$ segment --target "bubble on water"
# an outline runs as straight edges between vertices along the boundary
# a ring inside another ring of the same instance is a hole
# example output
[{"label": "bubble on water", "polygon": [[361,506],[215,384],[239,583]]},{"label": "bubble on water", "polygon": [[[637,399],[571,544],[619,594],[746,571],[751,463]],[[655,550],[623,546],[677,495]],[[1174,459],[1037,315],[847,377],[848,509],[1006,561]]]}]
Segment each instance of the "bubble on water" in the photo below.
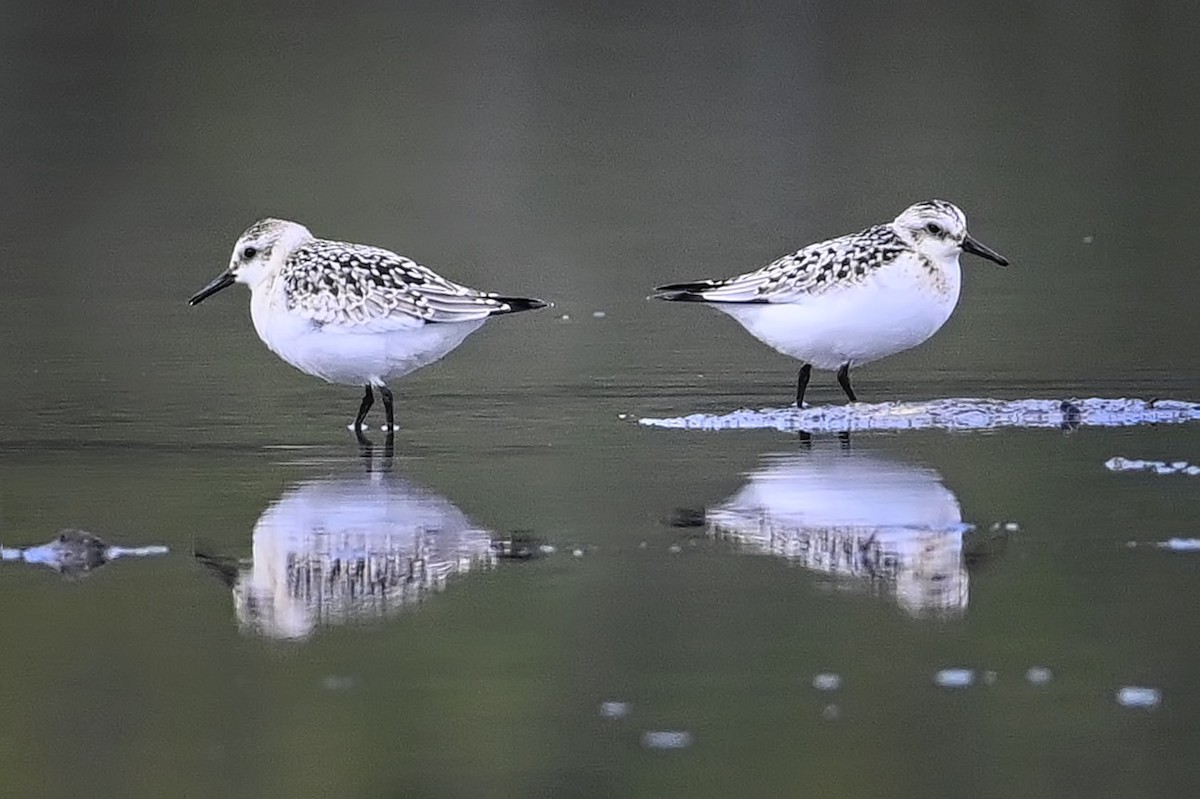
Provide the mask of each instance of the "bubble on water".
[{"label": "bubble on water", "polygon": [[826,721],[837,721],[840,717],[840,707],[836,704],[830,704],[823,707],[821,715],[822,719]]},{"label": "bubble on water", "polygon": [[1040,666],[1032,666],[1027,671],[1025,676],[1028,682],[1034,685],[1045,685],[1051,682],[1053,678],[1052,671],[1048,668]]},{"label": "bubble on water", "polygon": [[664,750],[670,750],[687,748],[693,743],[693,737],[691,732],[680,730],[672,731],[648,731],[643,734],[641,741],[642,746],[649,749]]},{"label": "bubble on water", "polygon": [[672,554],[677,554],[682,552],[682,547],[677,544],[673,544],[668,547],[668,552]]},{"label": "bubble on water", "polygon": [[1161,690],[1152,687],[1126,686],[1119,689],[1116,694],[1116,702],[1125,707],[1150,709],[1159,705],[1161,701]]},{"label": "bubble on water", "polygon": [[1200,551],[1200,539],[1171,538],[1165,541],[1158,542],[1157,547],[1175,551]]},{"label": "bubble on water", "polygon": [[935,674],[934,679],[935,684],[941,687],[948,688],[958,688],[967,687],[973,684],[975,675],[973,669],[961,668],[942,669]]},{"label": "bubble on water", "polygon": [[546,555],[551,555],[557,553],[557,548],[550,544],[541,544],[538,549],[541,554]]},{"label": "bubble on water", "polygon": [[600,704],[600,715],[606,718],[615,719],[627,716],[631,711],[632,707],[630,703],[623,701],[606,701]]},{"label": "bubble on water", "polygon": [[592,317],[598,319],[607,317],[605,311],[598,310],[592,312]]},{"label": "bubble on water", "polygon": [[577,558],[582,558],[586,552],[581,548],[577,548],[573,550],[572,555]]},{"label": "bubble on water", "polygon": [[819,673],[813,677],[812,686],[816,689],[822,691],[833,691],[838,690],[841,686],[842,680],[839,674],[833,673]]}]

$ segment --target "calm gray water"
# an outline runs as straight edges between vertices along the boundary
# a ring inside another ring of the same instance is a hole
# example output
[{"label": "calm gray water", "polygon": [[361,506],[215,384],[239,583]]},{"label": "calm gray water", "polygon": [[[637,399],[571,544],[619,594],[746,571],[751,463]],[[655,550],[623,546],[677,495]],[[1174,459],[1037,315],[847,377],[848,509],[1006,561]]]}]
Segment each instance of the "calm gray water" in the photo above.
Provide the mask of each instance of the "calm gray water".
[{"label": "calm gray water", "polygon": [[[1200,425],[856,433],[846,446],[834,434],[650,429],[635,420],[787,405],[796,368],[710,310],[646,302],[654,284],[749,270],[801,245],[889,219],[914,200],[942,196],[965,208],[974,234],[1014,262],[1008,270],[965,258],[963,299],[952,321],[927,345],[856,372],[860,399],[1140,397],[1200,399],[1200,346],[1196,345],[1198,132],[1196,9],[1056,4],[1005,11],[942,3],[906,11],[863,4],[566,8],[534,3],[319,10],[147,4],[71,10],[24,3],[0,10],[0,222],[4,283],[0,296],[0,543],[9,548],[47,543],[63,528],[82,528],[120,546],[166,545],[168,556],[121,559],[74,577],[26,563],[0,563],[0,794],[8,796],[1185,796],[1200,781],[1200,640],[1196,639],[1200,554],[1154,546],[1199,535],[1200,477],[1108,471],[1111,456],[1200,462]],[[360,394],[295,373],[256,340],[242,286],[189,309],[184,300],[224,268],[237,234],[266,214],[298,219],[320,235],[387,245],[471,286],[552,299],[554,308],[491,322],[447,359],[395,385],[401,426],[393,456],[361,450],[346,429]],[[514,540],[548,552],[527,561],[497,558],[491,541]],[[817,374],[809,401],[843,402],[831,374]],[[1122,707],[1119,689],[1156,688],[1154,707]],[[935,683],[942,669],[972,669],[974,684],[955,689]],[[836,691],[813,688],[818,674],[837,674]]]}]

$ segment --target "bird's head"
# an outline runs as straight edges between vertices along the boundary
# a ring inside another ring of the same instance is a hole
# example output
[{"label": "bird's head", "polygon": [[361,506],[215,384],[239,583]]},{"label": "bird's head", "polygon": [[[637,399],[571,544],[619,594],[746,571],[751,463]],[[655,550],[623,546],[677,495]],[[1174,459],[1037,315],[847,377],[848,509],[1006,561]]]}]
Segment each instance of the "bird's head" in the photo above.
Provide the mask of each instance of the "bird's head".
[{"label": "bird's head", "polygon": [[936,261],[941,261],[957,257],[960,251],[974,254],[992,261],[1002,266],[1008,266],[1008,260],[972,237],[967,230],[965,214],[954,204],[941,200],[931,200],[914,204],[902,212],[892,224],[897,233],[911,244],[920,253]]},{"label": "bird's head", "polygon": [[287,257],[298,247],[313,238],[309,230],[299,223],[267,217],[251,225],[238,239],[233,249],[229,266],[224,272],[189,299],[189,305],[195,305],[212,295],[236,282],[244,283],[253,288],[282,266]]}]

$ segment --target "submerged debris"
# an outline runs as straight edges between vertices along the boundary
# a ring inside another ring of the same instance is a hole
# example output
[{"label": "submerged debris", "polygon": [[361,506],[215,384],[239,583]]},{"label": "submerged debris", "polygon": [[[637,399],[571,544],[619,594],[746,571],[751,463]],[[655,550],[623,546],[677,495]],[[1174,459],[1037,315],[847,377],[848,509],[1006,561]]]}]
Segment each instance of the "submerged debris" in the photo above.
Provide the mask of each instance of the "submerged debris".
[{"label": "submerged debris", "polygon": [[695,414],[679,417],[638,419],[641,425],[667,428],[701,430],[774,429],[787,432],[829,432],[912,429],[980,430],[1008,427],[1053,428],[1084,426],[1116,427],[1146,424],[1167,424],[1200,421],[1200,403],[1172,400],[1111,399],[1099,398],[1066,401],[1037,399],[1007,400],[962,398],[912,402],[856,403],[803,408],[742,409],[725,414]]},{"label": "submerged debris", "polygon": [[50,543],[24,548],[0,547],[0,561],[27,563],[46,566],[66,576],[79,576],[98,568],[117,558],[131,556],[139,557],[167,554],[169,549],[164,546],[123,547],[111,545],[99,537],[87,531],[78,529],[64,529]]}]

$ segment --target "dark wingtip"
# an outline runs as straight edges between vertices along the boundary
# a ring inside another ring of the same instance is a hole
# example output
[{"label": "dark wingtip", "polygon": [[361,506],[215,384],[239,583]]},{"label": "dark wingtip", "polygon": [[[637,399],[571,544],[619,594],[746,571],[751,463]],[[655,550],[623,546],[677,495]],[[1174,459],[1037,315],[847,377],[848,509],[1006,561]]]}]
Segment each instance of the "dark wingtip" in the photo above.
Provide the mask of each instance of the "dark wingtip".
[{"label": "dark wingtip", "polygon": [[498,312],[501,313],[513,313],[533,310],[537,310],[548,307],[550,304],[542,300],[535,298],[511,297],[499,297],[498,300],[508,306],[507,308]]},{"label": "dark wingtip", "polygon": [[703,302],[707,301],[701,292],[713,288],[712,282],[693,282],[687,283],[670,284],[656,287],[650,298],[667,301],[694,302]]}]

